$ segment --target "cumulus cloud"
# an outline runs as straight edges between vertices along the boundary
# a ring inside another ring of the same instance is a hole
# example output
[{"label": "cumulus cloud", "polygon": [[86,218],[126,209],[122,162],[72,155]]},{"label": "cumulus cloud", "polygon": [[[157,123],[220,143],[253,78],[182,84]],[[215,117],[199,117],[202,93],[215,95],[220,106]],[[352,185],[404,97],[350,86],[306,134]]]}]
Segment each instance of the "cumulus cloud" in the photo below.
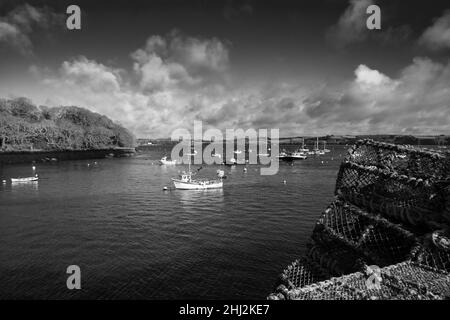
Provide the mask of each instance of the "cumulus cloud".
[{"label": "cumulus cloud", "polygon": [[[78,105],[106,115],[128,127],[139,137],[168,137],[175,129],[184,128],[191,129],[195,120],[202,120],[205,128],[215,127],[223,130],[229,128],[280,128],[282,135],[317,134],[413,133],[419,132],[423,134],[449,133],[450,107],[450,63],[438,63],[426,58],[416,58],[396,76],[391,76],[364,63],[354,67],[354,76],[336,85],[319,84],[313,88],[304,88],[292,81],[272,84],[269,78],[266,84],[243,83],[230,72],[229,47],[223,41],[213,38],[208,39],[184,36],[178,33],[171,33],[165,36],[151,36],[142,47],[132,52],[130,58],[131,70],[119,69],[82,56],[63,62],[57,72],[33,66],[29,70],[46,89],[53,105]],[[223,81],[228,77],[233,81]]]},{"label": "cumulus cloud", "polygon": [[[181,127],[190,127],[195,119],[222,104],[226,103],[226,94],[230,92],[223,80],[229,64],[228,47],[217,38],[205,39],[184,36],[176,31],[164,36],[156,35],[149,38],[143,47],[136,50],[130,55],[133,63],[133,69],[131,73],[89,59],[83,56],[64,62],[56,74],[45,74],[45,85],[53,92],[58,92],[58,104],[75,104],[87,107],[121,122],[140,136],[169,136],[172,131]],[[36,65],[29,69],[37,77],[40,70]]]},{"label": "cumulus cloud", "polygon": [[395,24],[391,21],[388,21],[388,14],[382,12],[382,25],[381,30],[371,30],[367,29],[366,22],[369,16],[366,10],[371,5],[376,4],[374,0],[350,0],[347,8],[339,18],[337,23],[329,28],[326,33],[326,40],[336,48],[342,49],[350,45],[360,43],[368,40],[376,42],[383,45],[398,45],[410,39],[412,32],[412,28],[408,25],[392,26]]},{"label": "cumulus cloud", "polygon": [[340,89],[335,91],[328,87],[305,100],[306,112],[311,119],[327,123],[337,128],[341,125],[346,132],[363,133],[412,133],[418,131],[425,133],[449,133],[448,125],[450,118],[450,91],[447,86],[450,81],[450,63],[442,64],[434,62],[427,58],[415,58],[412,64],[403,69],[398,78],[391,78],[380,72],[363,65],[358,66],[355,71],[355,78]]},{"label": "cumulus cloud", "polygon": [[28,55],[32,53],[32,42],[30,38],[30,35],[33,29],[40,28],[47,29],[54,23],[62,21],[62,15],[55,13],[48,8],[37,8],[27,4],[25,4],[16,8],[4,16],[0,18],[0,45],[7,45],[19,51],[21,54]]},{"label": "cumulus cloud", "polygon": [[419,39],[419,43],[433,50],[450,49],[450,10],[444,13],[440,18],[436,19],[432,26],[427,28]]},{"label": "cumulus cloud", "polygon": [[162,90],[168,87],[181,86],[191,87],[195,85],[203,84],[207,79],[210,83],[212,78],[219,79],[227,69],[229,62],[228,48],[223,42],[216,38],[208,39],[202,39],[184,36],[177,31],[173,31],[165,37],[158,36],[153,36],[148,39],[145,46],[130,54],[134,61],[134,70],[141,78],[140,84],[143,89],[147,89],[151,91]]},{"label": "cumulus cloud", "polygon": [[173,130],[180,128],[191,129],[194,120],[202,120],[205,128],[214,127],[223,130],[227,128],[280,128],[282,135],[317,134],[417,133],[426,134],[448,134],[450,95],[450,62],[442,65],[427,58],[416,58],[395,77],[391,77],[378,70],[362,64],[355,68],[354,77],[338,86],[322,86],[316,90],[308,90],[292,84],[272,85],[250,89],[225,87],[221,85],[209,85],[190,90],[177,86],[170,86],[150,93],[132,85],[120,75],[126,71],[113,68],[83,57],[63,63],[58,73],[47,79],[45,83],[51,87],[50,93],[58,92],[56,104],[84,106],[106,115],[128,127],[140,137],[168,137]]},{"label": "cumulus cloud", "polygon": [[375,3],[371,0],[350,0],[349,6],[340,17],[336,25],[332,26],[327,33],[327,39],[340,48],[344,47],[351,43],[363,41],[368,35],[368,31],[366,27],[366,21],[367,17],[366,12],[367,7]]}]

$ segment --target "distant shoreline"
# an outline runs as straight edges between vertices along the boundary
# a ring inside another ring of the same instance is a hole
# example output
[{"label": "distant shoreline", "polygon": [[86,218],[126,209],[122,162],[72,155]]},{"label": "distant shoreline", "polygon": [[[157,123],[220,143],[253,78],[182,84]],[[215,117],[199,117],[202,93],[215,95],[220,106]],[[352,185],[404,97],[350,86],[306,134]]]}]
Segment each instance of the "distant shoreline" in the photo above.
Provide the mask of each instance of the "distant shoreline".
[{"label": "distant shoreline", "polygon": [[113,157],[125,157],[134,155],[136,151],[135,148],[107,148],[103,149],[83,150],[33,150],[11,151],[0,151],[0,164],[13,164],[35,162],[52,162],[72,160],[95,159]]}]

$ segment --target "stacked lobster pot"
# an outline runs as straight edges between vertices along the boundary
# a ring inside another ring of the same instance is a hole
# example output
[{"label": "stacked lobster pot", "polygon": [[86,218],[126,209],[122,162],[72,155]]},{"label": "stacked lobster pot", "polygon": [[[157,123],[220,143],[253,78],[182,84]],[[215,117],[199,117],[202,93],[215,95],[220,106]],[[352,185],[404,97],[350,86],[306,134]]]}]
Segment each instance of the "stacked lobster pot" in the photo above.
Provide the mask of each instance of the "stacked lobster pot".
[{"label": "stacked lobster pot", "polygon": [[[440,152],[366,140],[361,140],[352,147],[341,165],[336,182],[335,199],[321,215],[313,231],[306,255],[289,266],[281,275],[275,292],[268,297],[272,299],[438,299],[450,296],[450,218],[449,155]],[[371,286],[369,280],[376,280],[376,286]]]}]

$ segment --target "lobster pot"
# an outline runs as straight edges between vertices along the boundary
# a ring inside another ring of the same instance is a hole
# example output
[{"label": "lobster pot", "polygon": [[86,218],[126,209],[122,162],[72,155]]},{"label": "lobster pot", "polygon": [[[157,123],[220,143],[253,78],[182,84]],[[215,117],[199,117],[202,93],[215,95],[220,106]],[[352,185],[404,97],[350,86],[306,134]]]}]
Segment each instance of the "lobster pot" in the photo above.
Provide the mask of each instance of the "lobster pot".
[{"label": "lobster pot", "polygon": [[360,270],[361,267],[362,255],[357,252],[350,246],[343,242],[336,240],[332,235],[322,232],[314,232],[311,241],[308,245],[307,257],[329,273],[332,276],[339,276]]},{"label": "lobster pot", "polygon": [[437,188],[435,184],[430,184],[428,180],[417,179],[404,176],[374,167],[363,166],[352,162],[344,162],[341,165],[338,175],[335,192],[344,199],[372,213],[379,214],[391,219],[411,225],[424,226],[434,229],[436,225],[441,224],[444,212],[445,202],[442,196],[442,192]]},{"label": "lobster pot", "polygon": [[330,279],[299,288],[294,288],[289,290],[279,291],[269,296],[269,299],[308,300],[381,300],[389,299],[392,300],[396,299],[403,300],[440,300],[444,299],[450,295],[450,278],[447,274],[440,272],[435,272],[414,263],[408,262],[404,262],[379,269],[379,277],[380,281],[374,286],[370,286],[370,275],[365,272],[358,272],[335,278]]},{"label": "lobster pot", "polygon": [[[429,239],[433,236],[430,234],[425,236],[425,240],[422,246],[417,249],[417,252],[414,256],[413,261],[421,265],[422,266],[430,268],[432,270],[437,270],[448,273],[450,272],[450,246],[449,248],[450,239],[442,232],[442,238],[445,238],[444,242],[447,246],[441,246],[437,245]],[[439,233],[438,231],[433,233]]]},{"label": "lobster pot", "polygon": [[416,237],[410,232],[397,225],[396,225],[385,219],[378,216],[371,215],[365,211],[339,198],[329,205],[320,218],[313,234],[313,238],[325,237],[329,238],[331,243],[341,243],[353,250],[354,254],[345,256],[341,254],[339,260],[344,261],[348,259],[354,259],[358,257],[359,261],[367,265],[375,264],[379,266],[384,266],[408,260],[412,257],[414,248],[419,244]]},{"label": "lobster pot", "polygon": [[445,200],[445,208],[443,216],[445,222],[449,227],[450,223],[450,186],[448,186],[445,190],[444,194]]},{"label": "lobster pot", "polygon": [[326,271],[313,261],[306,257],[302,257],[296,260],[283,271],[279,278],[279,284],[283,286],[289,290],[306,286],[316,282],[322,281],[326,279],[330,278],[330,276]]},{"label": "lobster pot", "polygon": [[373,141],[374,140],[360,140],[350,149],[346,159],[351,162],[364,166],[374,166],[386,170],[411,177],[426,179],[431,181],[444,179],[449,176],[450,170],[450,165],[447,155],[441,152],[404,146]]}]

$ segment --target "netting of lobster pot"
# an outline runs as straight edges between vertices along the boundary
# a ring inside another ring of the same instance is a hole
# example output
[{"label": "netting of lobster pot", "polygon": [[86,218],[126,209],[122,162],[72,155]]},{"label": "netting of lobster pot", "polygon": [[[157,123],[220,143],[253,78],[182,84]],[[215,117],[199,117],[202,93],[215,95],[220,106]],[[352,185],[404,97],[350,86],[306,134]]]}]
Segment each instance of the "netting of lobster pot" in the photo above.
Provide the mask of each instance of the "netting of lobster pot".
[{"label": "netting of lobster pot", "polygon": [[[336,198],[324,211],[318,220],[312,234],[307,253],[285,269],[278,279],[276,292],[270,295],[270,299],[436,299],[450,296],[450,251],[449,228],[450,189],[448,181],[449,158],[447,154],[393,145],[366,140],[360,141],[352,148],[340,168],[336,184]],[[368,290],[365,282],[370,265],[382,268],[383,284],[375,291]]]},{"label": "netting of lobster pot", "polygon": [[450,164],[448,160],[448,154],[440,151],[414,147],[415,146],[405,146],[380,142],[367,139],[357,141],[355,145],[349,149],[346,160],[364,166],[373,166],[403,175],[414,177],[418,179],[426,179],[435,181],[448,178],[450,169]]},{"label": "netting of lobster pot", "polygon": [[369,268],[361,272],[357,272],[339,277],[335,277],[322,281],[317,282],[301,287],[289,288],[282,284],[277,288],[276,292],[269,295],[268,299],[277,300],[375,300],[383,299],[396,300],[438,300],[445,299],[450,296],[450,276],[446,273],[430,269],[416,264],[412,262],[404,262],[393,265],[380,269],[378,277],[379,281],[377,285],[368,288],[368,276],[370,277],[372,270]]},{"label": "netting of lobster pot", "polygon": [[373,213],[380,214],[388,218],[399,222],[432,230],[448,224],[448,212],[446,208],[448,205],[448,195],[442,185],[444,182],[435,182],[399,174],[385,169],[381,169],[374,166],[365,166],[347,161],[342,163],[338,175],[336,186],[336,194],[350,202]]}]

